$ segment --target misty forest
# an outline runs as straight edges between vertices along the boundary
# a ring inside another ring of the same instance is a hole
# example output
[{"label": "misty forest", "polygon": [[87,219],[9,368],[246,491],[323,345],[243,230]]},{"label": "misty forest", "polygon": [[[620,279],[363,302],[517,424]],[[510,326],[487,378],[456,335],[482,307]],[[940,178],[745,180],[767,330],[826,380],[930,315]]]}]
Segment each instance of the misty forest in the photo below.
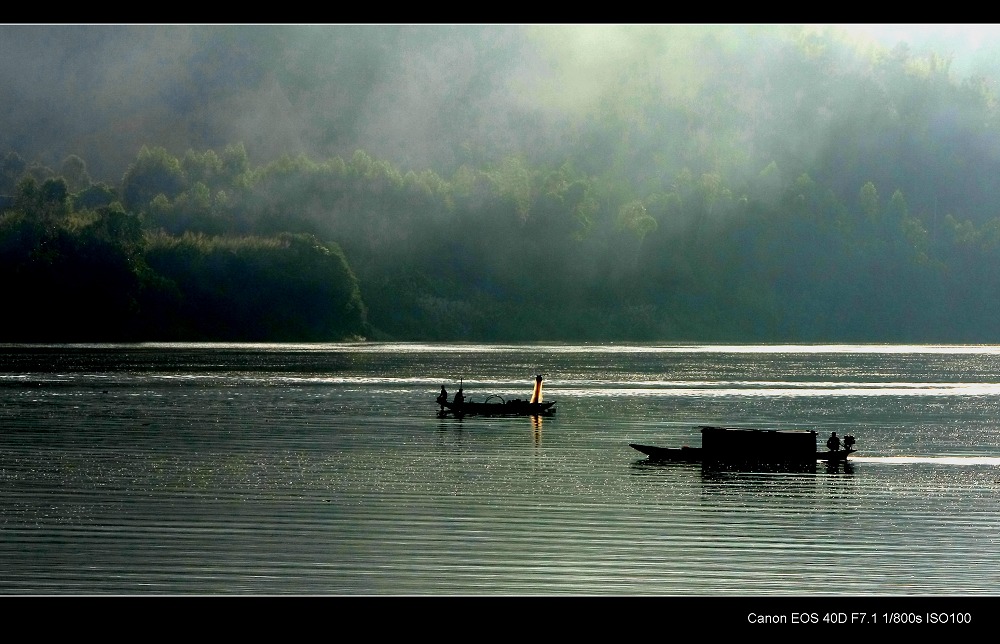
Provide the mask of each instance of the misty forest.
[{"label": "misty forest", "polygon": [[1000,47],[963,60],[945,46],[879,43],[830,26],[565,25],[349,26],[7,26],[0,27],[0,275],[4,281],[0,342],[157,341],[331,341],[358,339],[477,341],[1000,342]]}]

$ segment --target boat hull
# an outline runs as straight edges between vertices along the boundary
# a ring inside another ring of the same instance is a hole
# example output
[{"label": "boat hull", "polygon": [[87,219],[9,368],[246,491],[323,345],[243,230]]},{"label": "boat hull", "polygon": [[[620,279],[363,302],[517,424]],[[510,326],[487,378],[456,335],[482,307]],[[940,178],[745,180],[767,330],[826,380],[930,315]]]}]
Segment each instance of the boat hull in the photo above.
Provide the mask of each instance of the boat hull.
[{"label": "boat hull", "polygon": [[630,443],[631,447],[647,455],[650,460],[669,462],[701,462],[703,459],[701,448],[694,448],[685,446],[678,448],[670,448]]},{"label": "boat hull", "polygon": [[855,452],[857,450],[853,449],[846,449],[831,451],[817,452],[817,460],[821,461],[834,462],[845,461],[851,453]]},{"label": "boat hull", "polygon": [[554,402],[533,403],[525,401],[514,400],[506,402],[494,403],[478,403],[474,402],[450,403],[444,403],[445,413],[451,413],[455,415],[502,416],[534,416],[551,415],[555,413]]}]

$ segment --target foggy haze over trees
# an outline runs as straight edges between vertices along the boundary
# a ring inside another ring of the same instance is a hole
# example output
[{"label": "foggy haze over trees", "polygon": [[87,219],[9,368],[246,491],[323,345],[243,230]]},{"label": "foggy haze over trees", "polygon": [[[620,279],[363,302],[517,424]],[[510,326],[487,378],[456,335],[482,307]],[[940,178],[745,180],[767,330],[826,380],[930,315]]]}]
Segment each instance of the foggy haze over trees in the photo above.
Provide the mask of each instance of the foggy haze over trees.
[{"label": "foggy haze over trees", "polygon": [[7,286],[0,341],[153,340],[335,340],[355,337],[448,340],[607,340],[996,342],[1000,336],[1000,85],[1000,50],[983,47],[969,56],[947,45],[883,44],[828,26],[463,26],[7,26],[0,27],[0,119],[0,272]]}]

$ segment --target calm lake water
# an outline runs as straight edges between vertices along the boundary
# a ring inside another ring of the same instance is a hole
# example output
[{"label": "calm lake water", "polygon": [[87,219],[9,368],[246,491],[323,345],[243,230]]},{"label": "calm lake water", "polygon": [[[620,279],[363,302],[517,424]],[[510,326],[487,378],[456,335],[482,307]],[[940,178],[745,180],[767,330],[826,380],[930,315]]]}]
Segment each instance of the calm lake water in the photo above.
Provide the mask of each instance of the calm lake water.
[{"label": "calm lake water", "polygon": [[[1000,346],[457,345],[360,343],[300,345],[142,345],[0,346],[0,594],[643,595],[715,596],[842,595],[995,595],[1000,593]],[[709,423],[856,435],[859,450],[849,467],[801,472],[706,471],[699,465],[653,465],[630,442],[672,446],[701,444],[697,426]],[[468,398],[529,397],[535,373],[545,374],[544,399],[557,401],[555,416],[543,418],[439,418],[434,400],[442,384],[453,394],[461,378]]]}]

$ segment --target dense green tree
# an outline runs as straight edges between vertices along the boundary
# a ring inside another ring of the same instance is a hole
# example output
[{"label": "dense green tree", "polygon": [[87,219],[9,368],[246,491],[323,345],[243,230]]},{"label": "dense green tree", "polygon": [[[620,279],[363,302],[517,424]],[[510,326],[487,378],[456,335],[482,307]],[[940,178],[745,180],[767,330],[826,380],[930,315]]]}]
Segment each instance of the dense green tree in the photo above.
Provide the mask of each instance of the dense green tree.
[{"label": "dense green tree", "polygon": [[95,209],[100,207],[109,206],[114,202],[119,200],[118,194],[116,190],[104,182],[90,185],[86,188],[71,196],[74,209]]},{"label": "dense green tree", "polygon": [[136,160],[125,173],[122,182],[122,194],[126,208],[138,212],[145,210],[152,199],[161,194],[170,199],[175,198],[186,186],[180,162],[161,147],[150,148],[143,145]]},{"label": "dense green tree", "polygon": [[65,180],[70,191],[75,192],[80,192],[90,187],[92,183],[85,161],[76,155],[69,155],[62,162],[60,168],[61,176]]},{"label": "dense green tree", "polygon": [[199,182],[212,187],[229,184],[223,172],[223,161],[214,150],[207,150],[203,152],[199,152],[189,149],[181,160],[181,169],[188,182]]},{"label": "dense green tree", "polygon": [[863,213],[870,219],[874,220],[880,215],[880,205],[878,193],[874,184],[869,181],[862,186],[859,196],[859,202]]},{"label": "dense green tree", "polygon": [[181,298],[176,334],[189,339],[264,340],[328,340],[367,334],[365,314],[357,282],[342,253],[335,245],[325,245],[308,236],[285,235],[275,238],[229,238],[188,235],[172,237],[161,234],[151,238],[147,259],[151,267],[176,286]]}]

